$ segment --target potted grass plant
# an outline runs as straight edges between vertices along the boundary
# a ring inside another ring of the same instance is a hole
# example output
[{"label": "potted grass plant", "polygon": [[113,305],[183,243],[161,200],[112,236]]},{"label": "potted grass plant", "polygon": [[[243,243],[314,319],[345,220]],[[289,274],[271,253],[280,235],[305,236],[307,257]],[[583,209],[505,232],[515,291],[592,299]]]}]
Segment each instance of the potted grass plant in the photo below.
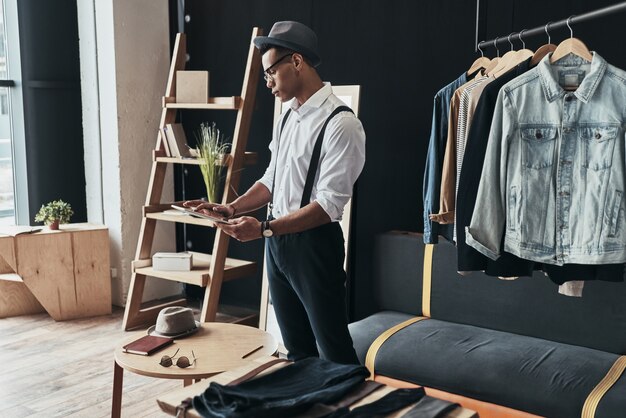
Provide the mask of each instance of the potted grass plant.
[{"label": "potted grass plant", "polygon": [[202,123],[196,137],[198,145],[197,151],[197,157],[200,161],[200,166],[207,193],[207,198],[210,203],[217,203],[218,198],[217,193],[221,178],[221,174],[223,167],[222,163],[227,152],[228,154],[229,144],[225,142],[224,138],[220,131],[213,122],[212,124],[206,123]]},{"label": "potted grass plant", "polygon": [[70,204],[60,200],[56,200],[43,205],[42,205],[35,217],[35,222],[43,222],[48,226],[50,230],[59,230],[59,224],[64,224],[69,222],[71,217],[74,213]]}]

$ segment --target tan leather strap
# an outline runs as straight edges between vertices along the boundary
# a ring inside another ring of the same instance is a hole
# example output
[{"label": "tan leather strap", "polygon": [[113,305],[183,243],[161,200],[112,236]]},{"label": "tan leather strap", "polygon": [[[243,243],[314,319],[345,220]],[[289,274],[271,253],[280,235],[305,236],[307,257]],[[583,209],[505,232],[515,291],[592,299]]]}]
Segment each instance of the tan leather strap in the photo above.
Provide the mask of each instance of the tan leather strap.
[{"label": "tan leather strap", "polygon": [[256,376],[260,373],[269,368],[279,363],[289,362],[289,360],[283,359],[274,359],[257,367],[254,369],[246,373],[240,377],[226,384],[226,386],[233,386],[244,382],[251,379]]},{"label": "tan leather strap", "polygon": [[370,379],[374,380],[375,374],[375,359],[380,348],[389,338],[397,332],[412,324],[428,318],[421,316],[419,317],[415,317],[398,324],[393,327],[386,330],[376,338],[370,346],[366,355],[365,365],[370,372]]},{"label": "tan leather strap", "polygon": [[427,317],[431,317],[431,287],[434,244],[426,244],[424,250],[423,273],[422,305],[422,314]]},{"label": "tan leather strap", "polygon": [[596,410],[602,398],[611,388],[620,377],[626,368],[626,356],[620,356],[613,365],[606,375],[591,392],[587,398],[583,407],[581,417],[584,418],[594,418]]},{"label": "tan leather strap", "polygon": [[177,406],[176,405],[175,414],[175,418],[186,418],[186,413],[188,409],[192,408],[192,398],[189,397],[185,399]]}]

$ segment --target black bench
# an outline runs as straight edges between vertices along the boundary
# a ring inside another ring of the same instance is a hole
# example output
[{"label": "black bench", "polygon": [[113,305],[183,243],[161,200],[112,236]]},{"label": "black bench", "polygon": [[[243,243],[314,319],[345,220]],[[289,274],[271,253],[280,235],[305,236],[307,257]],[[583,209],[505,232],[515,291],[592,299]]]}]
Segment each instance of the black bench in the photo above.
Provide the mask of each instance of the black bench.
[{"label": "black bench", "polygon": [[[371,344],[384,331],[416,315],[429,317],[395,333],[380,347],[373,362],[376,374],[543,416],[562,417],[594,416],[593,397],[597,400],[596,417],[626,418],[626,373],[620,377],[619,365],[626,362],[626,325],[626,282],[586,282],[582,299],[558,295],[557,287],[541,272],[509,282],[477,272],[463,277],[456,272],[456,249],[452,244],[441,241],[426,251],[426,263],[432,257],[429,296],[424,284],[425,247],[421,235],[393,232],[377,236],[375,252],[375,292],[377,296],[378,312],[350,325],[357,353],[363,363]],[[598,395],[598,386],[612,368],[616,381],[602,396]]]}]

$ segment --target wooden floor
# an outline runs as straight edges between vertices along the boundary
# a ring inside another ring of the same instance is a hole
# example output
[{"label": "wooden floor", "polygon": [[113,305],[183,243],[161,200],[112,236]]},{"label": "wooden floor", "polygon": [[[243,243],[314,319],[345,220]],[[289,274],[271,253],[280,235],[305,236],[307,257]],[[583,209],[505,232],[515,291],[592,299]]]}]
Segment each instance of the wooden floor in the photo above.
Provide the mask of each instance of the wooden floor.
[{"label": "wooden floor", "polygon": [[[80,320],[56,322],[46,314],[33,315],[0,319],[0,418],[103,417],[110,417],[113,375],[113,349],[128,336],[122,329],[123,309],[116,308],[112,315]],[[156,403],[157,396],[183,385],[180,381],[156,379],[125,372],[124,379],[122,417],[165,417]]]}]

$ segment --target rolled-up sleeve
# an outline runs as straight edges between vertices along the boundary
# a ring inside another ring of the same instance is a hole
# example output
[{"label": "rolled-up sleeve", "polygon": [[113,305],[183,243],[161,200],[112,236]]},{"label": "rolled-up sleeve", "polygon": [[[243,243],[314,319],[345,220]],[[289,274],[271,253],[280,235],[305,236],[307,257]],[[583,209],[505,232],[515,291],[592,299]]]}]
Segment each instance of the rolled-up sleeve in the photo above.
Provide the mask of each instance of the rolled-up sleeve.
[{"label": "rolled-up sleeve", "polygon": [[274,130],[273,138],[268,147],[270,151],[271,155],[270,162],[264,174],[257,182],[258,182],[266,186],[269,191],[272,191],[272,186],[273,186],[275,170],[277,158],[278,157],[276,154],[277,140],[276,133],[281,125],[283,116],[279,120]]},{"label": "rolled-up sleeve", "polygon": [[361,122],[351,114],[346,112],[338,115],[329,122],[323,144],[318,175],[315,190],[314,199],[324,210],[332,221],[339,221],[342,216],[344,207],[352,195],[354,185],[363,168],[365,161],[365,133]]}]

